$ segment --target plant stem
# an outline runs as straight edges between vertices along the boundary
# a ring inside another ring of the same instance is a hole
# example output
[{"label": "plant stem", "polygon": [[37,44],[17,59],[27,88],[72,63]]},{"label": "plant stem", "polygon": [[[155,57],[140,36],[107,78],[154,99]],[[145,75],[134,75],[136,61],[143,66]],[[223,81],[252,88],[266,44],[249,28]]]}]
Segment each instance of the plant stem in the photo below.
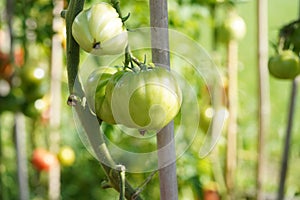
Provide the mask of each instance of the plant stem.
[{"label": "plant stem", "polygon": [[[160,184],[160,200],[174,200],[178,199],[178,193],[176,171],[176,156],[174,136],[174,125],[173,120],[157,134],[158,163],[159,174]],[[152,60],[155,65],[159,65],[168,69],[170,69],[169,43],[168,26],[168,13],[167,0],[150,0],[150,16],[151,34],[152,56]]]},{"label": "plant stem", "polygon": [[[116,166],[105,143],[105,141],[99,127],[99,122],[91,112],[87,104],[85,106],[78,102],[73,102],[71,101],[80,121],[88,139],[101,165],[109,180],[112,187],[119,192],[120,192],[119,182],[121,181],[119,176],[119,172],[116,170]],[[83,99],[85,95],[81,83],[77,79],[79,60],[80,55],[79,52],[79,46],[76,42],[72,36],[72,24],[76,16],[83,8],[84,0],[71,0],[67,11],[64,11],[65,15],[66,22],[67,38],[67,62],[68,80],[70,96],[69,99],[75,98],[80,100]],[[136,192],[129,183],[125,180],[125,197],[128,199],[132,199],[132,197]],[[142,199],[139,195],[136,199],[140,200]]]}]

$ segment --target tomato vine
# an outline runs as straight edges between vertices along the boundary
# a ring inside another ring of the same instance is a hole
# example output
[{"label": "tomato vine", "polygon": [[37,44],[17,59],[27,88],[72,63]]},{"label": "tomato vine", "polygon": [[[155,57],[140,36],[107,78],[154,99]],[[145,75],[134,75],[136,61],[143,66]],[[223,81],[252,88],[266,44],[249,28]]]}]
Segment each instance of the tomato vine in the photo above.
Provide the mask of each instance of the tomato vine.
[{"label": "tomato vine", "polygon": [[[72,36],[72,24],[74,20],[78,13],[82,11],[84,6],[84,0],[71,0],[69,4],[68,9],[61,13],[62,17],[66,19],[67,43],[67,63],[68,83],[70,95],[68,100],[75,109],[84,128],[94,150],[99,160],[105,160],[110,166],[100,163],[107,176],[110,184],[106,187],[111,187],[120,192],[121,192],[120,199],[123,199],[123,193],[122,195],[123,188],[126,188],[124,196],[128,199],[132,199],[141,200],[142,198],[138,195],[136,190],[126,181],[121,180],[120,172],[117,167],[112,158],[108,150],[104,140],[103,135],[97,127],[92,126],[99,126],[99,124],[92,124],[89,122],[93,121],[94,117],[87,105],[82,105],[82,100],[85,96],[84,92],[80,83],[77,79],[80,55],[79,52],[79,46]],[[114,2],[115,7],[119,7],[119,3]],[[99,130],[96,134],[95,130]],[[114,165],[114,168],[109,167]],[[122,185],[123,181],[125,183]],[[116,10],[120,10],[119,8]]]}]

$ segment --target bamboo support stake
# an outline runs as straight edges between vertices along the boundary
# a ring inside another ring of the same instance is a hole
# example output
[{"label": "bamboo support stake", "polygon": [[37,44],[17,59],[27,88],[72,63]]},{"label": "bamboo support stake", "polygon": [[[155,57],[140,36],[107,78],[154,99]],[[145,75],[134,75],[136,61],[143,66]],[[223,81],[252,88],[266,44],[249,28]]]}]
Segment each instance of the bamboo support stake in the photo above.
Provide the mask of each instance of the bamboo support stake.
[{"label": "bamboo support stake", "polygon": [[25,119],[23,114],[21,113],[16,113],[15,116],[15,125],[14,129],[15,141],[16,148],[17,162],[18,182],[19,188],[19,199],[22,200],[29,200],[29,194],[28,173],[27,163],[26,150],[26,140],[25,123]]},{"label": "bamboo support stake", "polygon": [[265,159],[265,136],[267,135],[269,127],[269,120],[270,104],[269,89],[268,66],[267,68],[268,62],[268,14],[267,16],[268,10],[268,0],[259,0],[257,6],[258,20],[257,24],[258,24],[257,34],[258,40],[258,68],[259,86],[258,91],[259,89],[259,106],[258,111],[259,109],[258,117],[259,121],[258,140],[258,147],[257,152],[258,156],[257,165],[257,182],[256,186],[257,188],[257,192],[256,196],[257,200],[263,200],[263,186]]},{"label": "bamboo support stake", "polygon": [[235,175],[236,168],[237,146],[237,121],[238,99],[238,93],[237,89],[238,85],[238,45],[237,41],[231,40],[228,45],[227,54],[228,78],[228,110],[229,114],[228,119],[227,140],[226,173],[226,183],[228,192],[230,199],[234,199],[234,195]]},{"label": "bamboo support stake", "polygon": [[[49,124],[50,128],[49,139],[50,144],[49,147],[51,152],[56,153],[59,151],[60,137],[60,133],[61,109],[61,80],[62,74],[63,58],[62,39],[57,33],[52,36],[51,64],[50,89],[50,115]],[[48,196],[50,200],[56,200],[60,199],[60,165],[57,165],[49,170],[49,184]],[[63,27],[63,20],[60,16],[60,12],[63,8],[63,0],[53,0],[54,7],[53,12],[54,16],[53,21],[53,31],[56,32],[60,31]]]},{"label": "bamboo support stake", "polygon": [[[173,122],[171,122],[157,134],[158,163],[160,184],[160,200],[177,200],[178,198],[177,178],[176,173],[176,156],[174,138],[174,126]],[[150,26],[152,27],[151,32],[152,58],[153,63],[160,66],[170,69],[169,45],[168,26],[168,13],[167,0],[150,0]]]}]

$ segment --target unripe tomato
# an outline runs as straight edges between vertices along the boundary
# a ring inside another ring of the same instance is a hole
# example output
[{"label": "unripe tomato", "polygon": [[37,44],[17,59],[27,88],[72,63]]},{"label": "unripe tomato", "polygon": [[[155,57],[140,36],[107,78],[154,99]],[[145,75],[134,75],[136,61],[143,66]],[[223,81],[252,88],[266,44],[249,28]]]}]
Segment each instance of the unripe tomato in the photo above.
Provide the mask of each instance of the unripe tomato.
[{"label": "unripe tomato", "polygon": [[47,89],[46,86],[45,81],[46,73],[44,69],[43,68],[29,65],[27,65],[20,69],[20,77],[22,82],[21,87],[27,102],[33,104],[36,99],[42,98],[45,94]]},{"label": "unripe tomato", "polygon": [[90,8],[79,13],[76,17],[72,25],[72,34],[77,43],[81,46],[80,47],[86,51],[96,55],[111,55],[118,54],[123,52],[127,44],[128,40],[128,35],[126,30],[123,24],[121,19],[115,9],[109,4],[102,2],[94,5]]},{"label": "unripe tomato", "polygon": [[37,170],[42,171],[49,171],[51,167],[53,167],[58,164],[58,161],[56,156],[48,151],[44,149],[40,148],[36,149],[35,149],[32,156],[32,160],[31,161],[33,165]]},{"label": "unripe tomato", "polygon": [[282,79],[294,79],[300,72],[299,58],[293,51],[289,50],[285,50],[281,52],[281,53],[274,56],[270,57],[268,64],[268,66],[270,74],[277,78]]},{"label": "unripe tomato", "polygon": [[240,40],[245,36],[246,32],[246,25],[242,17],[241,17],[235,13],[231,13],[224,21],[224,22],[217,27],[217,37],[219,41],[223,43],[227,43],[232,40]]},{"label": "unripe tomato", "polygon": [[66,166],[71,166],[75,161],[75,154],[72,148],[68,146],[65,146],[61,148],[57,156],[58,156],[58,160],[60,161],[61,165]]},{"label": "unripe tomato", "polygon": [[[105,94],[105,98],[101,107],[96,107],[97,115],[101,114],[98,109],[106,111],[111,108],[112,115],[115,123],[124,125],[131,128],[136,128],[142,130],[159,130],[169,123],[176,115],[181,107],[182,97],[182,93],[174,75],[169,71],[163,68],[155,67],[150,69],[141,70],[137,72],[129,71],[121,71],[114,74],[107,84]],[[101,120],[105,121],[108,120],[104,118]],[[97,102],[97,94],[95,100]],[[97,116],[101,118],[102,116]]]},{"label": "unripe tomato", "polygon": [[[107,66],[98,68],[93,72],[88,77],[85,89],[86,91],[86,96],[88,104],[91,110],[95,113],[95,107],[97,107],[98,113],[98,115],[104,118],[111,123],[115,122],[114,121],[113,118],[111,114],[111,110],[109,110],[109,112],[104,111],[106,110],[101,110],[102,105],[105,97],[105,92],[106,86],[109,80],[112,76],[112,75],[118,71],[117,68],[113,67],[105,67]],[[96,97],[97,101],[94,101]]]}]

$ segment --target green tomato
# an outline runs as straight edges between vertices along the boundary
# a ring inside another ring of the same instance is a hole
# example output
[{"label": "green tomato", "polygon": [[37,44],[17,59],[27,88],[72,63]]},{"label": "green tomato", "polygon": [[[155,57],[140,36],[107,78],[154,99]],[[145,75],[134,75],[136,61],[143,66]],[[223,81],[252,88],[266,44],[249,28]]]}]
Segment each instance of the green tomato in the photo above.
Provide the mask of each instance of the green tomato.
[{"label": "green tomato", "polygon": [[217,27],[217,37],[219,41],[223,43],[227,43],[232,40],[236,40],[237,41],[242,39],[243,38],[244,38],[246,31],[246,25],[242,17],[241,17],[234,13],[233,13],[228,16],[223,23],[218,26]]},{"label": "green tomato", "polygon": [[[101,114],[101,111],[105,113],[111,111],[111,116],[113,117],[113,121],[107,121],[110,123],[115,123],[124,125],[131,128],[136,128],[140,130],[159,130],[169,123],[177,114],[181,106],[182,100],[182,93],[174,75],[169,71],[163,68],[155,67],[151,69],[141,70],[137,72],[129,71],[122,71],[114,74],[107,84],[106,88],[104,101],[101,106],[97,106],[97,101],[96,104],[97,114]],[[103,122],[108,120],[103,118]]]},{"label": "green tomato", "polygon": [[46,73],[44,69],[43,68],[29,65],[25,65],[20,71],[21,85],[20,89],[21,88],[25,97],[27,102],[32,103],[37,99],[38,99],[44,96],[47,90],[47,86],[45,83]]},{"label": "green tomato", "polygon": [[268,64],[268,67],[270,74],[277,78],[282,79],[294,79],[300,72],[299,58],[293,51],[289,50],[285,50],[280,53],[280,54],[270,57]]},{"label": "green tomato", "polygon": [[100,119],[104,118],[107,121],[111,123],[115,122],[114,121],[110,110],[106,111],[99,109],[101,108],[104,101],[105,95],[106,86],[108,82],[114,73],[115,74],[118,70],[118,69],[114,67],[108,67],[104,66],[106,67],[101,67],[96,69],[95,71],[90,74],[87,80],[85,89],[86,91],[86,96],[88,104],[91,110],[95,113],[96,113],[95,108],[96,106],[98,113],[97,111],[97,115]]},{"label": "green tomato", "polygon": [[97,55],[112,55],[122,53],[127,45],[128,39],[128,35],[126,29],[123,25],[122,21],[115,9],[109,4],[103,2],[95,5],[90,8],[81,12],[76,16],[72,25],[72,34],[74,38],[81,48],[90,53]]}]

